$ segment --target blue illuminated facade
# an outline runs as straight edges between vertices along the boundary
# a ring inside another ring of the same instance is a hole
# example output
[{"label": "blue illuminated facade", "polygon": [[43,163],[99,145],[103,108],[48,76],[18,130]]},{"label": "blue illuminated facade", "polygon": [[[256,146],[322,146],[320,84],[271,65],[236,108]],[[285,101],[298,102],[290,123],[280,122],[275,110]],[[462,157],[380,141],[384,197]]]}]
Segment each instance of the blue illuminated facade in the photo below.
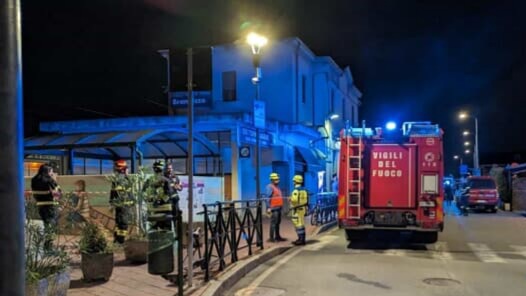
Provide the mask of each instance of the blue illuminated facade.
[{"label": "blue illuminated facade", "polygon": [[[338,156],[337,133],[347,122],[352,126],[357,126],[361,94],[355,85],[349,66],[342,69],[330,57],[316,56],[298,37],[271,43],[262,50],[261,67],[260,100],[265,102],[266,126],[261,131],[261,186],[266,186],[270,172],[278,172],[281,176],[281,184],[285,195],[291,192],[293,174],[300,174],[304,176],[306,188],[313,193],[318,192],[321,183],[329,184],[330,175],[338,170],[334,165]],[[212,47],[212,90],[195,93],[194,98],[200,101],[196,105],[194,131],[208,138],[217,148],[221,158],[202,155],[194,159],[196,175],[221,175],[225,177],[225,194],[227,199],[249,199],[255,197],[255,130],[252,117],[255,92],[251,79],[254,75],[251,50],[247,44],[229,44]],[[145,130],[169,128],[187,128],[185,93],[172,93],[175,116],[142,117],[41,123],[41,131],[55,133],[78,133]],[[186,159],[174,157],[176,169],[184,174],[186,167]],[[338,119],[329,119],[330,114],[338,114]],[[77,156],[73,156],[77,164],[82,162]],[[83,173],[78,168],[74,173]],[[154,161],[146,158],[145,162]]]}]

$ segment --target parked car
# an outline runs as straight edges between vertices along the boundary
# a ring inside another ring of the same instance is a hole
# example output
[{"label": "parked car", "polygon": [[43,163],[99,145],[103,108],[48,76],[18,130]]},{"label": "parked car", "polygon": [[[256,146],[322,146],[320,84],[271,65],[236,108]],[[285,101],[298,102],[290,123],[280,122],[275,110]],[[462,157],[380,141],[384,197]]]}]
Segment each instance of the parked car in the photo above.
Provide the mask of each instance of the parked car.
[{"label": "parked car", "polygon": [[460,200],[457,199],[457,203],[460,207],[464,206],[466,210],[474,209],[472,210],[485,210],[494,213],[497,211],[499,200],[499,195],[497,189],[496,182],[489,176],[472,176],[467,179],[464,187],[457,198],[460,198]]}]

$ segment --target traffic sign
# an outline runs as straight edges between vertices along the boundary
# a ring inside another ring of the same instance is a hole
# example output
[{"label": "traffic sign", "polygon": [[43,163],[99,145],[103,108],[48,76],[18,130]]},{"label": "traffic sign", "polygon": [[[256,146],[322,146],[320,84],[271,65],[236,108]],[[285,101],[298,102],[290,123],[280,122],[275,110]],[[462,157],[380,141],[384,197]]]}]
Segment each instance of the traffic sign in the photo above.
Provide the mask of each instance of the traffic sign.
[{"label": "traffic sign", "polygon": [[265,115],[266,117],[265,110],[265,102],[260,100],[254,100],[254,127],[264,129],[265,127]]}]

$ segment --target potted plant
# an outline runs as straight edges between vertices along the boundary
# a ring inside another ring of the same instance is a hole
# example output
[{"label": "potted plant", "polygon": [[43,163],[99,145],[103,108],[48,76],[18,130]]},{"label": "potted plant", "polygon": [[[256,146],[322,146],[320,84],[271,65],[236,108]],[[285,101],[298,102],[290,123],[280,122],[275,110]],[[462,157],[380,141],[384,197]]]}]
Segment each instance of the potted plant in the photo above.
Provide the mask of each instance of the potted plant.
[{"label": "potted plant", "polygon": [[130,183],[132,187],[131,190],[135,199],[132,228],[131,230],[131,234],[126,240],[124,244],[124,251],[126,260],[135,263],[146,263],[147,261],[148,244],[147,235],[147,222],[146,218],[147,212],[143,189],[147,176],[143,168],[139,167],[137,174],[129,175]]},{"label": "potted plant", "polygon": [[83,274],[83,278],[86,282],[100,280],[108,281],[111,276],[113,269],[113,264],[114,260],[113,255],[113,251],[106,238],[98,226],[92,223],[86,223],[81,232],[81,237],[79,243],[81,254],[81,269]]},{"label": "potted plant", "polygon": [[49,228],[45,229],[40,220],[31,219],[37,211],[37,207],[34,203],[28,202],[26,206],[25,241],[25,295],[30,296],[37,296],[56,295],[61,296],[66,295],[70,284],[69,257],[64,248],[57,245],[53,246],[53,250],[46,250],[44,246],[49,237],[54,234],[54,230]]}]

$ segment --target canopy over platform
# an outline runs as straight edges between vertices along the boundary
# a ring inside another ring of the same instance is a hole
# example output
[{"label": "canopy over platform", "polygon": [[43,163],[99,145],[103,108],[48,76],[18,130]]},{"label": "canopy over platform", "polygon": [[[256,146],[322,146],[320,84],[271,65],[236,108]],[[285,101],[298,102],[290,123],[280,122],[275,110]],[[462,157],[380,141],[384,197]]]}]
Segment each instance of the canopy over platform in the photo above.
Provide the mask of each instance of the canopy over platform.
[{"label": "canopy over platform", "polygon": [[[164,159],[169,158],[188,158],[188,130],[177,128],[170,128],[168,129],[155,129],[96,133],[92,132],[64,134],[58,133],[42,135],[24,139],[25,157],[32,154],[49,155],[65,155],[98,159],[131,159],[133,164],[135,159],[152,158]],[[193,151],[194,157],[213,156],[219,157],[219,152],[216,146],[205,137],[199,134],[194,134]]]}]

